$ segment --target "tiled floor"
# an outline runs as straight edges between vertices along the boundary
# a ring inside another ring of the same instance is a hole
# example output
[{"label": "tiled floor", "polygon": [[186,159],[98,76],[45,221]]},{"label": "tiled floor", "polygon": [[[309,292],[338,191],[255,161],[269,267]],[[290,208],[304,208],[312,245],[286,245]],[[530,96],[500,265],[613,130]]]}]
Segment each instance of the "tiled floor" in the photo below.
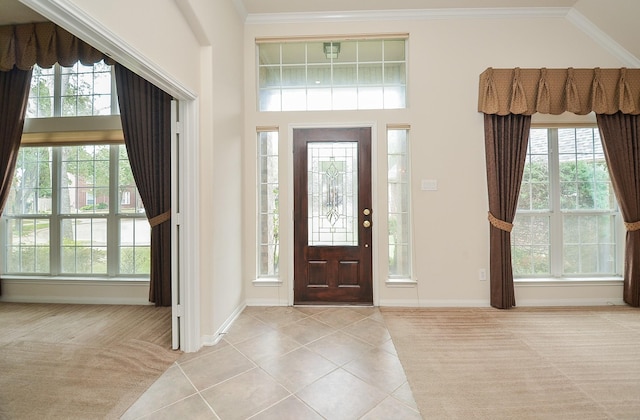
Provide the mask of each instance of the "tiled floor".
[{"label": "tiled floor", "polygon": [[247,307],[236,320],[224,338],[216,346],[206,347],[195,353],[185,354],[124,414],[123,419],[261,419],[420,419],[411,391],[380,312],[375,307]]}]

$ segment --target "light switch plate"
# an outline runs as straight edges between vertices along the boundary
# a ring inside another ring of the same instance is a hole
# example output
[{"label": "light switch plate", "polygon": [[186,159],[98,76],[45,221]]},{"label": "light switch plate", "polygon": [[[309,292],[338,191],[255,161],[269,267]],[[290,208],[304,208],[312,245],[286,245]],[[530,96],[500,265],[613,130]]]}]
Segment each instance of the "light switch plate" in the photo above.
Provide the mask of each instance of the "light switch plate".
[{"label": "light switch plate", "polygon": [[437,180],[433,179],[423,179],[421,182],[421,189],[424,191],[434,191],[438,190],[438,184]]}]

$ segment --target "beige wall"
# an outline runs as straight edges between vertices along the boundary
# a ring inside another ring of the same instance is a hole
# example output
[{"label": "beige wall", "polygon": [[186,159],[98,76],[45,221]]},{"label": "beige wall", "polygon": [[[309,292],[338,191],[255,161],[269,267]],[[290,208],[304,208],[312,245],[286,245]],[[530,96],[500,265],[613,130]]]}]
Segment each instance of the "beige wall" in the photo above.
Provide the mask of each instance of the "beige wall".
[{"label": "beige wall", "polygon": [[[245,30],[245,121],[245,245],[244,249],[246,298],[249,304],[281,304],[290,302],[292,272],[291,225],[288,209],[281,213],[281,287],[254,287],[256,254],[255,215],[255,127],[277,125],[280,129],[280,151],[289,151],[289,125],[337,123],[374,123],[375,135],[374,214],[378,216],[375,221],[374,270],[376,289],[374,297],[379,305],[465,306],[485,306],[489,304],[489,283],[478,279],[478,269],[488,269],[488,243],[487,200],[482,116],[476,111],[479,74],[488,67],[620,67],[621,63],[565,18],[473,18],[465,17],[433,20],[287,24],[249,24]],[[409,32],[409,107],[404,110],[384,111],[259,113],[255,111],[255,38],[269,36],[380,34],[386,33]],[[412,182],[415,287],[391,287],[387,285],[385,200],[386,186],[385,126],[394,123],[410,123]],[[566,285],[561,296],[564,302],[621,301],[621,284],[585,287]],[[559,296],[555,287],[537,285],[517,288],[516,297],[531,304],[549,303]],[[280,197],[281,208],[291,209],[291,154],[280,152],[280,167],[284,190]],[[429,192],[420,190],[421,179],[438,180],[438,190]]]}]

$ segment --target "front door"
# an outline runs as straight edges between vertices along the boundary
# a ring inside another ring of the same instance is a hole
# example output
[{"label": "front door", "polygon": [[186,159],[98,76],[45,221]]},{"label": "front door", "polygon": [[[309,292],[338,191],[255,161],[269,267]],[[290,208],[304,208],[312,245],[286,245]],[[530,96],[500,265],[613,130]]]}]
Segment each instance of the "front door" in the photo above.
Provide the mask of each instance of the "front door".
[{"label": "front door", "polygon": [[371,128],[313,128],[293,130],[294,172],[294,304],[372,304],[372,240],[371,225],[372,221],[371,194]]}]

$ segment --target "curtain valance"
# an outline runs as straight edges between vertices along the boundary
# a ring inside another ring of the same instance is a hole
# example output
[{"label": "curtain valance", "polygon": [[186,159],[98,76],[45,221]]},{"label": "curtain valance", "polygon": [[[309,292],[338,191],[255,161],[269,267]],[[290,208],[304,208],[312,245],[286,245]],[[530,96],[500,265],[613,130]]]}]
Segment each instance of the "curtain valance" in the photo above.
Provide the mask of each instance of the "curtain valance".
[{"label": "curtain valance", "polygon": [[60,27],[50,22],[40,22],[27,24],[0,26],[0,71],[10,71],[14,66],[22,70],[29,70],[35,63],[44,68],[49,68],[57,62],[66,67],[72,66],[79,61],[85,65],[91,65],[104,59],[109,64],[114,64],[104,54]]},{"label": "curtain valance", "polygon": [[583,116],[593,111],[598,114],[613,114],[620,111],[626,114],[640,115],[640,69],[605,69],[601,68],[587,69],[570,68],[566,69],[523,69],[519,68],[509,69],[500,69],[488,68],[480,76],[478,111],[487,114],[496,114],[500,115],[515,114],[531,115],[538,113],[559,115],[566,111]]}]

